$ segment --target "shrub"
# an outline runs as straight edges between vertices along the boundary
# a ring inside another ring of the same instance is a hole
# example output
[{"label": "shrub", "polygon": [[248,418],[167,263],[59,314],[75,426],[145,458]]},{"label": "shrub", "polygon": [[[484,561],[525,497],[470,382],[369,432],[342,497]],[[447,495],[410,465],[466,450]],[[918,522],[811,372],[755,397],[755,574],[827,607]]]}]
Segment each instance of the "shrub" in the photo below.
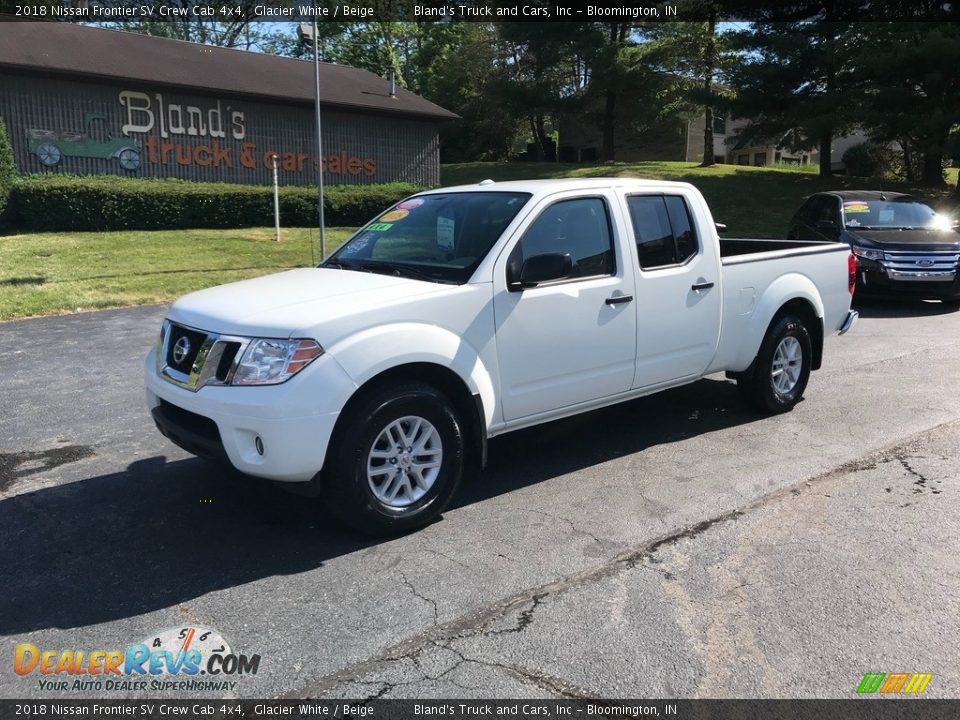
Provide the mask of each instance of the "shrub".
[{"label": "shrub", "polygon": [[891,171],[891,151],[887,147],[867,141],[850,147],[844,152],[842,158],[845,168],[846,174],[850,176],[869,177],[884,175]]},{"label": "shrub", "polygon": [[12,148],[3,119],[0,117],[0,216],[3,216],[13,184],[17,175],[17,169],[14,160]]},{"label": "shrub", "polygon": [[[24,177],[15,182],[11,194],[10,224],[22,231],[84,231],[201,228],[230,228],[273,225],[272,187],[102,176],[87,177],[44,174]],[[325,224],[331,226],[356,226],[362,224],[394,202],[417,191],[420,187],[407,183],[361,186],[332,186],[325,188],[324,199]],[[314,226],[317,222],[317,190],[313,187],[288,187],[279,190],[281,224],[288,226]]]}]

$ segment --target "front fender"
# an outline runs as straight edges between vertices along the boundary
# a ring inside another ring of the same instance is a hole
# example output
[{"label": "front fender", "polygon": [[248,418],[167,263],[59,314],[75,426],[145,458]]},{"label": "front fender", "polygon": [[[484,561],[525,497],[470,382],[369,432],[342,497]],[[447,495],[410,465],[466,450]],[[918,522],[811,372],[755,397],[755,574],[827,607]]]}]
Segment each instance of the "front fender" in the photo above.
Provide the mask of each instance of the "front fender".
[{"label": "front fender", "polygon": [[450,369],[460,377],[473,395],[479,394],[482,401],[487,429],[493,424],[496,406],[494,386],[491,376],[478,351],[464,338],[442,327],[420,323],[398,323],[389,325],[374,327],[352,335],[327,349],[359,387],[386,370],[413,363],[431,363]]}]

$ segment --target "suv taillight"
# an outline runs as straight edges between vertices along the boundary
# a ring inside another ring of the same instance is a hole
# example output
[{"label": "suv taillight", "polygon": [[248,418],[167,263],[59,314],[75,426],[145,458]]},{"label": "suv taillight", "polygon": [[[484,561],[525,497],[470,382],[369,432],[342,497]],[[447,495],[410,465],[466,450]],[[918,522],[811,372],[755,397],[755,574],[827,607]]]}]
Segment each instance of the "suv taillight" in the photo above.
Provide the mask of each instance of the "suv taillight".
[{"label": "suv taillight", "polygon": [[848,257],[848,290],[851,295],[854,294],[856,282],[857,264],[855,256],[851,253]]}]

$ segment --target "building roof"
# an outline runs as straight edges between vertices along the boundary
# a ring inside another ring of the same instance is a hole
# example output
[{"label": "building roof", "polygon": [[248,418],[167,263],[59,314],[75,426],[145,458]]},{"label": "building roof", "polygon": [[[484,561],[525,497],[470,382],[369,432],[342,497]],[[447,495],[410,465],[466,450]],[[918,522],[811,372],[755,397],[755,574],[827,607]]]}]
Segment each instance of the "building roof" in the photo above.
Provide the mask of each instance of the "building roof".
[{"label": "building roof", "polygon": [[[83,26],[64,22],[1,22],[0,27],[0,69],[14,69],[46,75],[74,76],[111,81],[121,80],[171,86],[190,91],[219,92],[265,98],[296,104],[314,104],[313,62],[115,30]],[[457,115],[405,89],[397,87],[395,97],[390,97],[388,81],[368,71],[343,65],[320,63],[321,105],[357,110],[415,116],[437,120],[456,119]]]}]

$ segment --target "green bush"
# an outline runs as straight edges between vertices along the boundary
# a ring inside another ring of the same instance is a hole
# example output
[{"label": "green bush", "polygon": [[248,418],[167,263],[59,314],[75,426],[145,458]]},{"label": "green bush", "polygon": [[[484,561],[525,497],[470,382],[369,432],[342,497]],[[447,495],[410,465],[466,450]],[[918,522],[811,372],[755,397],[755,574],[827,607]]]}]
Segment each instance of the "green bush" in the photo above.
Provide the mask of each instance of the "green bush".
[{"label": "green bush", "polygon": [[850,147],[843,153],[842,160],[845,167],[845,171],[848,176],[867,177],[881,176],[889,174],[892,169],[892,151],[887,147],[872,142],[866,141]]},{"label": "green bush", "polygon": [[[202,228],[231,228],[273,225],[272,187],[102,176],[88,177],[44,174],[23,177],[13,184],[9,222],[16,229],[27,231],[85,231]],[[419,187],[408,182],[377,185],[326,187],[324,194],[325,224],[331,226],[358,226],[400,199],[417,191]],[[285,226],[314,226],[317,222],[317,190],[310,187],[283,187],[279,192],[281,224]]]},{"label": "green bush", "polygon": [[13,184],[17,175],[17,170],[14,160],[12,148],[3,119],[0,117],[0,216],[3,216]]}]

